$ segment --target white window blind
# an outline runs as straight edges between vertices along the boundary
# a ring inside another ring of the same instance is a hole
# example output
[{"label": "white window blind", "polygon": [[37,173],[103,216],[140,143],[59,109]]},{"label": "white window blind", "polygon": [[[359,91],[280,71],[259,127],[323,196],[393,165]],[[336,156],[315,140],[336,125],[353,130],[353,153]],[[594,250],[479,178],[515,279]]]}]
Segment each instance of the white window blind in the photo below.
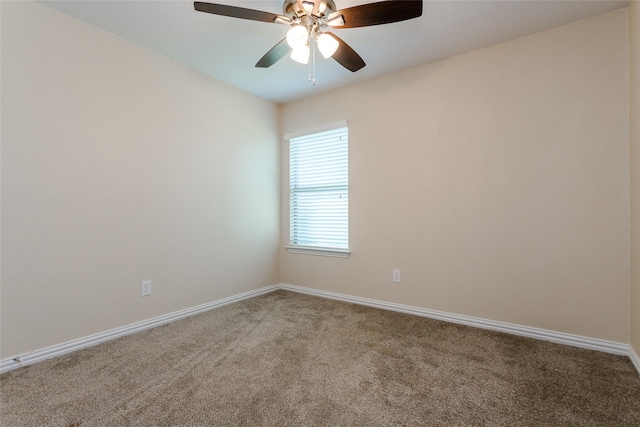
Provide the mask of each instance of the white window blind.
[{"label": "white window blind", "polygon": [[348,127],[336,129],[290,139],[290,243],[292,247],[299,246],[342,249],[348,249]]}]

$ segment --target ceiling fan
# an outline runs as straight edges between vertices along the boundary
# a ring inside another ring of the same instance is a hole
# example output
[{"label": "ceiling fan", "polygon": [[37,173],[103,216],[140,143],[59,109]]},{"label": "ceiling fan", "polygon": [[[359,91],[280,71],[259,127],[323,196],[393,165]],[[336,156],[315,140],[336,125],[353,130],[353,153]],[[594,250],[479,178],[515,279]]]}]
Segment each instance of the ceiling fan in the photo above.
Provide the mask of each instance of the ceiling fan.
[{"label": "ceiling fan", "polygon": [[243,19],[287,25],[291,27],[286,36],[262,57],[254,66],[263,68],[270,67],[291,52],[291,58],[303,64],[308,64],[311,55],[312,61],[315,56],[314,43],[325,59],[331,57],[344,67],[353,72],[357,71],[366,65],[362,58],[346,43],[333,33],[325,30],[331,28],[335,29],[363,27],[397,22],[419,17],[422,13],[422,0],[388,0],[356,6],[338,10],[333,0],[284,0],[283,15],[233,6],[202,2],[193,2],[196,11]]}]

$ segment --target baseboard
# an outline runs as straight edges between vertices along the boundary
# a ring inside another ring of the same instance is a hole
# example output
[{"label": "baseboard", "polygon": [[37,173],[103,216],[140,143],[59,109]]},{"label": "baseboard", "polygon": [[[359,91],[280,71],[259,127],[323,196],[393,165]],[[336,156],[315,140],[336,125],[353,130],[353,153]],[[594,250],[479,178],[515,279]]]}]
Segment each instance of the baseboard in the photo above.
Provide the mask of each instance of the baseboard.
[{"label": "baseboard", "polygon": [[235,302],[255,297],[279,289],[280,285],[272,285],[196,306],[110,330],[49,347],[39,350],[0,361],[0,374],[20,367],[29,365],[85,348],[124,336],[159,326],[208,311]]},{"label": "baseboard", "polygon": [[[496,331],[577,347],[605,352],[614,354],[630,356],[630,347],[626,344],[581,336],[541,329],[479,318],[393,303],[314,289],[287,284],[281,284],[280,289],[362,305],[377,308],[450,322],[485,329]],[[636,356],[635,367],[639,370]]]},{"label": "baseboard", "polygon": [[281,289],[289,291],[403,313],[516,335],[577,347],[628,356],[640,375],[640,359],[633,349],[626,344],[541,329],[434,310],[331,292],[282,283],[277,285],[268,286],[175,312],[78,339],[0,361],[0,373],[2,373],[95,345],[124,336],[162,325],[211,310],[235,302],[251,298]]},{"label": "baseboard", "polygon": [[640,358],[638,355],[630,345],[629,350],[629,357],[632,363],[638,372],[639,376],[640,374]]}]

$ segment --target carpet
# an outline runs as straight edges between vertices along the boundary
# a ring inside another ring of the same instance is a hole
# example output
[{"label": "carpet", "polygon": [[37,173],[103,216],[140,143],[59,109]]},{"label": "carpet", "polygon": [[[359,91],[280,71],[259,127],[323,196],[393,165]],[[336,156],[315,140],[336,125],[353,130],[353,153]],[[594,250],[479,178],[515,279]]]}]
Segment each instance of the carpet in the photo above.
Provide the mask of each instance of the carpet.
[{"label": "carpet", "polygon": [[0,375],[0,425],[5,426],[397,426],[640,426],[640,377],[626,357],[582,349],[280,290],[269,294],[231,304],[211,311]]}]

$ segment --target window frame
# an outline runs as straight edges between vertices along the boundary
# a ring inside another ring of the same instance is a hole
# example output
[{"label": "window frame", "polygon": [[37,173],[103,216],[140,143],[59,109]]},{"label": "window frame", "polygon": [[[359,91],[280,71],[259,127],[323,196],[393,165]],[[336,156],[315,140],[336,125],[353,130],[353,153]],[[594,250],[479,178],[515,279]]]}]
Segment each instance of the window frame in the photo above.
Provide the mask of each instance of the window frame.
[{"label": "window frame", "polygon": [[[348,258],[351,252],[349,247],[343,248],[319,246],[297,245],[291,243],[293,238],[291,230],[292,226],[292,211],[291,204],[292,200],[291,179],[291,140],[297,138],[342,128],[347,128],[348,134],[348,125],[346,121],[341,121],[322,126],[297,132],[289,133],[285,134],[284,138],[288,144],[288,182],[287,180],[289,196],[288,202],[289,216],[289,243],[285,248],[289,253],[324,256],[331,257]],[[347,140],[347,172],[349,168],[349,145]],[[347,225],[347,246],[350,246],[349,231],[349,225]],[[349,218],[349,204],[347,201],[347,218]],[[349,186],[349,180],[347,177],[347,195]]]}]

